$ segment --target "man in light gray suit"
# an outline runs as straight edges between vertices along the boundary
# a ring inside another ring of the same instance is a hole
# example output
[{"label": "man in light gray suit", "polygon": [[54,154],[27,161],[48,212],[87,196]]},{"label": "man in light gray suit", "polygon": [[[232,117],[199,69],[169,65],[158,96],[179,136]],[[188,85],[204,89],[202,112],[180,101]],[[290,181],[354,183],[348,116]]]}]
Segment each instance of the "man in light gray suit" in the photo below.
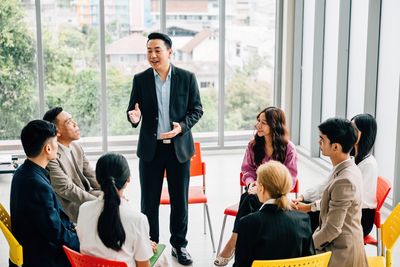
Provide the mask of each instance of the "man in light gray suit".
[{"label": "man in light gray suit", "polygon": [[345,119],[332,118],[325,121],[319,125],[320,135],[319,143],[322,154],[329,157],[332,163],[333,168],[326,186],[322,194],[321,200],[310,204],[298,203],[297,208],[303,211],[316,211],[320,207],[320,213],[319,226],[313,234],[313,238],[315,247],[318,252],[332,251],[332,255],[329,263],[329,267],[363,267],[368,265],[364,247],[363,236],[363,231],[361,223],[362,198],[362,176],[359,169],[349,154],[357,139],[357,132],[351,122]]},{"label": "man in light gray suit", "polygon": [[55,124],[57,129],[57,139],[59,146],[56,159],[50,161],[47,167],[50,173],[51,184],[54,190],[57,194],[65,212],[69,216],[71,221],[76,222],[80,205],[85,202],[96,198],[100,193],[100,187],[96,180],[94,170],[90,165],[81,146],[78,143],[74,142],[80,138],[80,132],[77,124],[69,113],[65,111],[60,107],[55,107],[45,113],[43,119]]}]

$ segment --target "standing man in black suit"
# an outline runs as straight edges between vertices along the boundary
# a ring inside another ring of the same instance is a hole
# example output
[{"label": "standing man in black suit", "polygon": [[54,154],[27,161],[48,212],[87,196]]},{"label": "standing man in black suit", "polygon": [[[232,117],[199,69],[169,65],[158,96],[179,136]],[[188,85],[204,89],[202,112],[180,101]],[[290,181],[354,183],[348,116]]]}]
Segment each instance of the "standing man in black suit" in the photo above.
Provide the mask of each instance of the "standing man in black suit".
[{"label": "standing man in black suit", "polygon": [[177,258],[179,263],[183,265],[188,265],[192,263],[192,259],[186,248],[187,242],[186,238],[188,219],[188,193],[190,170],[190,160],[194,152],[194,147],[191,129],[198,121],[203,113],[197,82],[194,74],[170,64],[170,60],[172,53],[172,41],[166,34],[158,33],[152,33],[148,36],[147,47],[147,59],[152,67],[134,76],[129,105],[127,111],[127,117],[134,128],[141,124],[137,152],[139,159],[139,169],[141,189],[141,210],[148,218],[150,226],[150,237],[154,242],[159,242],[159,206],[164,174],[166,170],[171,205],[170,224],[172,255]]},{"label": "standing man in black suit", "polygon": [[[35,120],[28,123],[23,129],[21,133],[21,142],[27,158],[23,164],[16,171],[11,182],[10,206],[12,231],[15,237],[23,247],[23,267],[69,267],[70,264],[61,246],[65,245],[72,249],[79,251],[79,242],[73,225],[69,220],[68,216],[64,212],[50,183],[49,173],[45,168],[50,161],[56,158],[58,149],[55,125],[49,122],[41,120]],[[10,266],[16,266],[11,263]]]}]

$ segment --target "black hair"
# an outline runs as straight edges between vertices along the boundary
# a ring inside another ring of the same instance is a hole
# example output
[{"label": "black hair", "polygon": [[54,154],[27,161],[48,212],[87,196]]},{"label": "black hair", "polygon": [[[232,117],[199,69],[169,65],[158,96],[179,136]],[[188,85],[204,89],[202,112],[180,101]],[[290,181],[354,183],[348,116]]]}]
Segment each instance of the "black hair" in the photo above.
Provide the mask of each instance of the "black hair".
[{"label": "black hair", "polygon": [[[261,114],[264,113],[267,123],[270,129],[273,152],[271,158],[282,163],[284,163],[286,159],[286,153],[288,141],[288,131],[286,126],[286,122],[285,113],[280,108],[274,107],[268,107],[263,110],[257,115],[257,119],[259,119]],[[265,147],[265,138],[257,135],[257,132],[254,136],[253,145],[253,150],[254,154],[255,162],[257,166],[261,164],[263,159],[267,153]]]},{"label": "black hair", "polygon": [[153,32],[148,35],[148,39],[147,43],[151,40],[155,39],[159,39],[164,41],[165,44],[168,49],[172,48],[172,41],[169,36],[163,33],[155,32]]},{"label": "black hair", "polygon": [[20,137],[24,151],[27,157],[35,157],[39,155],[49,139],[56,136],[56,128],[54,124],[43,120],[32,120],[22,129]]},{"label": "black hair", "polygon": [[342,153],[349,153],[353,147],[357,139],[357,133],[355,128],[349,120],[340,118],[329,118],[320,124],[318,127],[321,133],[327,136],[331,144],[335,143],[339,143],[342,147]]},{"label": "black hair", "polygon": [[125,184],[130,176],[130,171],[126,158],[119,154],[111,153],[107,153],[99,158],[96,165],[96,178],[99,183],[104,194],[104,206],[98,220],[97,230],[100,238],[105,246],[119,252],[126,239],[126,235],[121,220],[119,211],[120,199],[118,192]]},{"label": "black hair", "polygon": [[49,121],[50,122],[56,124],[56,118],[63,110],[63,108],[61,107],[54,107],[46,112],[43,117],[43,120]]},{"label": "black hair", "polygon": [[376,139],[377,131],[377,123],[375,119],[372,115],[367,113],[363,114],[359,114],[353,117],[351,120],[356,126],[361,133],[360,139],[358,143],[357,155],[355,155],[355,149],[351,150],[351,155],[355,157],[355,163],[358,164],[365,158],[370,155],[374,145]]}]

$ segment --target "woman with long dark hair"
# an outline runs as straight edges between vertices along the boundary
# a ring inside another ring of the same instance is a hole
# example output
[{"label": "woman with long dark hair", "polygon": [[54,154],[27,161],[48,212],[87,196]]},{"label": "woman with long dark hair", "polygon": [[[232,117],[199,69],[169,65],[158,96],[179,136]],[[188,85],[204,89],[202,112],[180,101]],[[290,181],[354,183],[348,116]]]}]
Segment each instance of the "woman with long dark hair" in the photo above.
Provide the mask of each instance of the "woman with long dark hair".
[{"label": "woman with long dark hair", "polygon": [[80,242],[80,249],[82,253],[104,258],[127,262],[129,267],[137,266],[140,267],[146,267],[150,266],[149,260],[153,253],[155,246],[149,239],[149,227],[147,219],[145,215],[133,209],[124,197],[124,191],[130,179],[130,172],[127,160],[121,154],[109,153],[100,157],[96,165],[96,178],[104,194],[97,199],[85,203],[80,206],[77,224],[77,232]]},{"label": "woman with long dark hair", "polygon": [[373,227],[376,207],[377,204],[376,197],[378,170],[377,162],[372,153],[377,133],[377,124],[375,118],[371,115],[366,113],[354,116],[351,120],[355,125],[357,127],[359,136],[358,140],[350,154],[354,157],[355,162],[359,168],[362,174],[363,182],[362,212],[361,225],[362,223],[364,237],[370,233]]},{"label": "woman with long dark hair", "polygon": [[291,189],[295,184],[297,173],[297,155],[294,144],[289,140],[285,114],[282,110],[276,107],[268,107],[260,112],[257,116],[257,121],[255,126],[256,132],[253,138],[249,143],[245,153],[241,169],[243,175],[242,180],[246,185],[246,192],[241,197],[238,213],[236,217],[233,232],[230,238],[224,248],[216,258],[214,264],[218,266],[225,266],[233,258],[237,237],[237,227],[239,222],[242,217],[259,209],[262,204],[258,199],[256,195],[256,170],[262,164],[271,160],[279,161],[289,170],[292,179]]}]

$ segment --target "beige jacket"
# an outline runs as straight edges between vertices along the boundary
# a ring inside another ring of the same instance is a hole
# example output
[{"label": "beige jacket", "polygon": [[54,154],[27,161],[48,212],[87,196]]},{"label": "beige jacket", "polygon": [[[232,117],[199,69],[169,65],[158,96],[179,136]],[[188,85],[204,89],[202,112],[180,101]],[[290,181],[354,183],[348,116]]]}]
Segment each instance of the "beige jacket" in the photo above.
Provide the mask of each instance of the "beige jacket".
[{"label": "beige jacket", "polygon": [[95,177],[95,173],[84,153],[82,148],[79,144],[72,142],[70,146],[76,165],[71,162],[67,155],[65,150],[59,145],[57,156],[55,160],[50,161],[47,167],[50,173],[51,184],[54,190],[57,194],[64,210],[69,217],[71,221],[76,222],[77,220],[79,208],[81,204],[87,201],[95,199],[100,193],[100,187],[97,182]]},{"label": "beige jacket", "polygon": [[362,194],[362,177],[359,169],[352,160],[348,160],[339,164],[330,176],[327,186],[322,195],[320,217],[320,225],[313,235],[315,247],[318,252],[332,251],[332,255],[329,264],[330,267],[361,267],[368,266],[363,240],[363,232],[361,224]]}]

